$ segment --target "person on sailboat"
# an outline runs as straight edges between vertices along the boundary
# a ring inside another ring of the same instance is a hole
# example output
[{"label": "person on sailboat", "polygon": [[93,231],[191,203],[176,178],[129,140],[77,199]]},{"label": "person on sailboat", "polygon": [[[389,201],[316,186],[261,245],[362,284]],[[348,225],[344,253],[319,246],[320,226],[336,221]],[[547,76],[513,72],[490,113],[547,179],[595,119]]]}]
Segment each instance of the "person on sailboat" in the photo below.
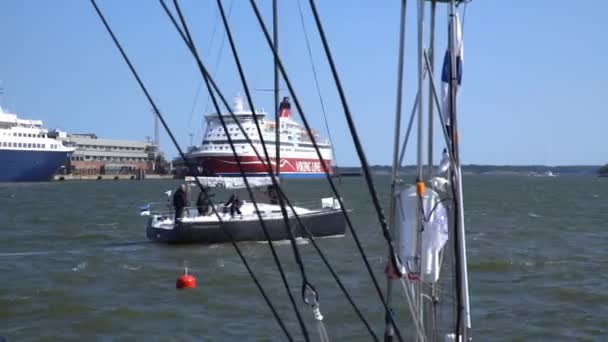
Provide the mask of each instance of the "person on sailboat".
[{"label": "person on sailboat", "polygon": [[242,205],[242,203],[238,196],[236,194],[232,194],[228,201],[224,204],[225,208],[229,207],[230,209],[230,213],[231,217],[234,217],[235,212],[240,215],[242,215],[240,209]]},{"label": "person on sailboat", "polygon": [[[206,196],[205,196],[203,191],[201,191],[198,196],[197,201],[196,203],[199,215],[204,216],[209,215],[210,207],[210,203],[211,205],[209,198]],[[213,197],[213,194],[208,194],[209,197]]]},{"label": "person on sailboat", "polygon": [[184,209],[188,204],[188,200],[186,192],[186,185],[182,184],[175,192],[173,196],[173,203],[175,210],[175,222],[177,223],[178,218],[181,218],[183,215]]},{"label": "person on sailboat", "polygon": [[273,185],[269,185],[267,188],[267,192],[266,193],[269,199],[269,203],[274,205],[278,204],[278,195],[276,189]]}]

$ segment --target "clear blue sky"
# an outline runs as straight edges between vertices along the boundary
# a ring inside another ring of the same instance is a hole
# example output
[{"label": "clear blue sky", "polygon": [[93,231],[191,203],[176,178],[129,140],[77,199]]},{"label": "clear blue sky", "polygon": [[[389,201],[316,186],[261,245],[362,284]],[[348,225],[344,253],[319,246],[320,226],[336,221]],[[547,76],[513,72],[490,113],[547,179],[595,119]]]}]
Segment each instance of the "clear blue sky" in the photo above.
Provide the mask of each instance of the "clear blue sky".
[{"label": "clear blue sky", "polygon": [[[608,11],[608,2],[599,0],[586,2],[541,0],[508,2],[475,0],[469,5],[464,23],[465,50],[463,84],[460,97],[462,155],[464,163],[495,164],[599,164],[608,162],[606,93],[608,36],[602,24]],[[0,61],[0,79],[3,83],[2,105],[25,117],[42,119],[49,128],[60,128],[69,132],[94,132],[105,138],[142,139],[154,133],[150,107],[120,57],[88,1],[29,1],[7,0],[0,3],[0,30],[2,34],[2,57]],[[389,164],[391,160],[395,94],[399,1],[317,1],[370,164]],[[188,145],[192,132],[200,139],[202,115],[208,99],[204,92],[199,98],[192,116],[193,101],[201,80],[195,64],[156,1],[99,0],[99,4],[146,82],[183,146]],[[316,128],[325,131],[295,0],[281,1],[281,54],[310,119]],[[225,45],[219,67],[215,67],[223,31],[221,27],[212,42],[212,32],[219,23],[215,1],[182,0],[198,46],[227,97],[242,91],[229,50]],[[236,0],[230,18],[250,84],[256,88],[270,88],[272,84],[272,59],[246,0]],[[306,1],[302,1],[320,78],[339,165],[358,165],[339,102]],[[409,1],[405,103],[404,114],[409,115],[415,92],[415,1]],[[446,10],[439,7],[437,50],[442,54],[445,48]],[[272,107],[272,93],[256,92],[256,105],[270,111]],[[259,4],[270,24],[271,0],[259,0]],[[176,154],[164,132],[160,144],[170,156]],[[415,162],[413,149],[409,149],[406,164]]]}]

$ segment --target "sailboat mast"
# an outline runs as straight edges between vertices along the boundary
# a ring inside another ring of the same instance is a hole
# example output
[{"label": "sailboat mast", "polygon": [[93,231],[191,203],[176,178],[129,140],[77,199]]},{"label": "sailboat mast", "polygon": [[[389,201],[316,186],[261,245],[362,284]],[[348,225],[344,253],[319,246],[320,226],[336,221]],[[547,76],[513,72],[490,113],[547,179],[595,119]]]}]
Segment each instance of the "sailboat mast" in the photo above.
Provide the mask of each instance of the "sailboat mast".
[{"label": "sailboat mast", "polygon": [[[280,175],[280,133],[279,100],[279,72],[278,68],[276,55],[274,55],[274,102],[275,124],[275,166],[276,170],[275,172],[277,177],[281,176]],[[275,50],[278,52],[278,0],[273,0],[273,42]]]},{"label": "sailboat mast", "polygon": [[[427,173],[429,180],[432,176],[433,170],[433,140],[434,136],[433,131],[434,119],[433,112],[434,110],[432,94],[433,90],[431,85],[429,81],[429,92],[428,135],[428,169]],[[434,50],[435,28],[436,6],[436,0],[431,0],[430,25],[430,34],[428,50],[429,52],[430,66],[431,70],[428,72],[434,72]]]},{"label": "sailboat mast", "polygon": [[[395,213],[396,209],[395,196],[399,177],[398,172],[400,165],[399,160],[400,138],[401,116],[402,106],[404,56],[406,14],[407,0],[401,0],[401,12],[400,27],[397,84],[395,123],[394,138],[392,171],[389,213],[389,226],[391,230],[392,238],[395,239],[395,234],[396,230],[395,225]],[[394,334],[388,315],[392,315],[392,312],[388,311],[385,313],[387,314],[384,342],[391,342]],[[390,305],[393,281],[387,277],[387,303]],[[392,256],[390,254],[388,260],[391,260]]]},{"label": "sailboat mast", "polygon": [[[423,184],[423,134],[424,124],[422,98],[423,94],[424,70],[424,57],[423,53],[424,35],[424,0],[418,0],[418,82],[418,118],[417,122],[418,126],[417,135],[417,184]],[[416,271],[420,273],[421,269],[421,261],[420,259],[422,247],[421,243],[422,239],[422,208],[423,200],[418,201],[416,239],[416,253],[417,259],[416,263],[417,269]],[[423,319],[424,315],[423,308],[423,289],[421,280],[415,283],[415,294],[416,312],[421,325],[424,324]],[[422,192],[423,186],[418,187],[418,195],[421,199],[424,194]]]},{"label": "sailboat mast", "polygon": [[455,230],[457,242],[455,255],[458,267],[456,271],[458,272],[458,308],[459,324],[458,328],[459,336],[461,341],[467,341],[470,328],[471,328],[468,283],[468,275],[466,255],[466,247],[464,221],[463,192],[461,166],[459,152],[459,148],[457,118],[457,89],[460,71],[458,67],[457,54],[461,46],[456,46],[457,38],[457,24],[455,0],[451,0],[449,9],[450,17],[449,47],[450,55],[450,80],[449,84],[450,96],[450,119],[451,129],[452,153],[456,163],[456,168],[454,178],[456,189],[456,211],[457,217]]},{"label": "sailboat mast", "polygon": [[[432,75],[435,70],[434,65],[434,51],[436,8],[436,0],[431,0],[430,17],[430,22],[429,45],[427,49],[430,63],[427,67],[429,75],[428,90],[429,90],[428,125],[428,138],[427,153],[428,157],[427,176],[429,180],[433,177],[433,157],[434,151],[433,147],[434,131],[434,114],[433,90],[431,79]],[[437,332],[436,326],[437,322],[437,307],[434,300],[433,304],[429,306],[430,310],[427,314],[428,319],[425,320],[430,331],[429,339],[436,340]],[[437,287],[435,283],[433,283],[430,290],[431,298],[437,298]]]}]

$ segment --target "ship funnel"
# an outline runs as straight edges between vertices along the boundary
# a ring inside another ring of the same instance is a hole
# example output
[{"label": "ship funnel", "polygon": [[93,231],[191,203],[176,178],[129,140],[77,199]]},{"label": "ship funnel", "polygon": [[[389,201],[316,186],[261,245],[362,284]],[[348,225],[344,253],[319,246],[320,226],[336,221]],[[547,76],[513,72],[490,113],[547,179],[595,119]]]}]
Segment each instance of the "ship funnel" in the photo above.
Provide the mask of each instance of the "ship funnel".
[{"label": "ship funnel", "polygon": [[279,117],[282,118],[290,118],[291,116],[291,105],[288,97],[284,97],[279,107]]},{"label": "ship funnel", "polygon": [[234,97],[233,102],[233,112],[242,112],[244,111],[243,100],[239,93]]}]

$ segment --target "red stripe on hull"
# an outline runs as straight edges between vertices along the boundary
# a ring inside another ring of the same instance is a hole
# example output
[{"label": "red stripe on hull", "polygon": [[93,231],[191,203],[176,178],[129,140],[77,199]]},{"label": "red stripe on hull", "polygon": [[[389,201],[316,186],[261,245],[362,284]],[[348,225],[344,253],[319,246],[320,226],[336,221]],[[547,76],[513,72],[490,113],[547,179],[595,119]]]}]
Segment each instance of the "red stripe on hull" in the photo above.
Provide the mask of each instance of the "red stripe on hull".
[{"label": "red stripe on hull", "polygon": [[[232,173],[239,173],[239,169],[235,159],[232,157],[222,156],[214,157],[210,156],[208,157],[200,157],[197,162],[202,166],[205,173],[221,174]],[[323,173],[324,171],[319,159],[293,158],[281,158],[280,168],[280,172],[293,173]],[[267,168],[266,163],[261,162],[256,156],[241,156],[239,159],[245,173],[263,173],[267,172]],[[334,174],[331,164],[331,160],[324,160],[325,165],[328,167],[330,174]],[[276,173],[274,158],[271,158],[273,169]]]}]

